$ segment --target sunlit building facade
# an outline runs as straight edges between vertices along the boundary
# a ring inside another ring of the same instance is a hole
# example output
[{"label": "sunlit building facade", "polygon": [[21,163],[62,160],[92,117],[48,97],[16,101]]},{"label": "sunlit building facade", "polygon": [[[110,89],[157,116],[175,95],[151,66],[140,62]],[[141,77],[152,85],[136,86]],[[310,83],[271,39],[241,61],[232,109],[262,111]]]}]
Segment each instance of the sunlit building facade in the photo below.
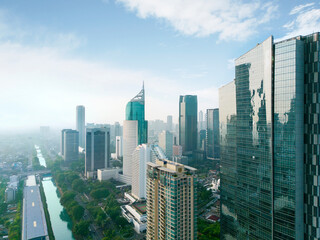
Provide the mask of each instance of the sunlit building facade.
[{"label": "sunlit building facade", "polygon": [[150,162],[147,165],[147,240],[174,240],[178,239],[191,240],[197,239],[197,199],[196,186],[197,180],[196,173],[196,169],[174,162],[163,160],[157,160],[155,164]]},{"label": "sunlit building facade", "polygon": [[219,94],[220,108],[221,186],[221,239],[279,239],[297,240],[301,239],[314,240],[320,238],[319,208],[318,204],[320,188],[316,179],[319,179],[319,145],[320,133],[318,129],[320,98],[318,98],[320,88],[318,84],[319,68],[319,32],[305,37],[301,36],[274,43],[272,36],[236,60],[235,68],[236,72],[234,81],[221,88]]},{"label": "sunlit building facade", "polygon": [[145,91],[143,86],[141,91],[127,104],[126,109],[126,119],[123,125],[123,175],[127,177],[127,182],[129,182],[132,174],[132,154],[136,147],[141,144],[147,143],[148,137],[148,123],[145,119]]},{"label": "sunlit building facade", "polygon": [[159,145],[164,151],[168,159],[171,160],[173,155],[173,134],[170,132],[166,130],[165,130],[159,134]]}]

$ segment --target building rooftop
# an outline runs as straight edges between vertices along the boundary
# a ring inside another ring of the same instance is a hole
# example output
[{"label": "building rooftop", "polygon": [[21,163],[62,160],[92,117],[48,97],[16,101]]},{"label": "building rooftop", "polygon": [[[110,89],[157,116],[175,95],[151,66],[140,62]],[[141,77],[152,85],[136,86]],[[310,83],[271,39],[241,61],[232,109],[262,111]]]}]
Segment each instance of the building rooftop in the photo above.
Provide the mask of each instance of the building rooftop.
[{"label": "building rooftop", "polygon": [[212,215],[208,217],[207,220],[210,220],[215,222],[220,220],[220,218],[218,216]]},{"label": "building rooftop", "polygon": [[131,206],[137,210],[140,214],[146,214],[146,203],[145,201],[143,202],[136,202],[131,205]]},{"label": "building rooftop", "polygon": [[27,186],[24,188],[23,211],[23,240],[27,240],[46,236],[48,235],[46,221],[40,194],[39,186]]}]

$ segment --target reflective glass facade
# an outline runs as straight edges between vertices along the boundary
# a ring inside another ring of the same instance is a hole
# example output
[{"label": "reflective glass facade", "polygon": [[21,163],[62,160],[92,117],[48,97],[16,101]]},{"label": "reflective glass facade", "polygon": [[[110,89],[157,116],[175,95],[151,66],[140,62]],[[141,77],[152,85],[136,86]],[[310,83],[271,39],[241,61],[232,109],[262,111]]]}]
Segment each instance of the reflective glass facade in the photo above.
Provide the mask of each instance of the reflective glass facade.
[{"label": "reflective glass facade", "polygon": [[311,240],[320,239],[320,173],[319,169],[320,161],[320,86],[319,82],[320,58],[320,49],[319,32],[306,36],[301,36],[282,41],[274,44],[272,36],[236,60],[236,76],[235,81],[221,88],[219,93],[220,107],[221,185],[221,239],[276,239],[297,240],[304,239]]},{"label": "reflective glass facade", "polygon": [[97,170],[98,169],[106,168],[110,167],[110,159],[111,155],[110,150],[110,130],[105,128],[90,128],[86,129],[86,142],[85,165],[85,171],[87,176],[87,172],[93,172]]},{"label": "reflective glass facade", "polygon": [[274,56],[274,156],[273,154],[274,167],[274,239],[303,239],[303,125],[303,109],[304,79],[303,70],[304,72],[303,53],[304,45],[302,41],[296,39],[292,39],[275,44],[274,49],[275,53]]},{"label": "reflective glass facade", "polygon": [[272,48],[273,40],[271,36],[269,38],[236,60],[235,65],[236,108],[237,115],[236,132],[236,140],[237,148],[236,157],[237,179],[237,195],[236,204],[238,223],[238,232],[237,239],[271,239],[272,235],[272,214],[271,210],[272,206]]},{"label": "reflective glass facade", "polygon": [[237,181],[236,176],[237,172],[236,163],[236,113],[236,105],[235,82],[233,81],[219,89],[219,99],[220,111],[219,115],[220,131],[220,150],[221,156],[220,160],[221,164],[220,168],[221,174],[221,213],[221,234],[220,232],[221,239],[236,240],[237,238],[237,219],[236,206],[237,194],[236,185]]},{"label": "reflective glass facade", "polygon": [[[225,201],[229,202],[229,198],[222,199],[222,228],[229,224],[228,218],[233,221],[230,224],[231,233],[223,233],[222,239],[228,239],[227,234],[233,235],[233,239],[263,239],[267,240],[272,239],[272,115],[272,71],[273,37],[269,38],[236,60],[235,75],[236,122],[233,134],[236,148],[231,159],[225,160],[228,156],[222,156],[224,151],[221,152],[221,167],[223,176],[221,179],[222,195],[224,190],[225,186],[233,205],[231,210],[225,209],[229,204],[225,205]],[[220,119],[222,125],[227,126],[232,116],[225,117],[225,112]],[[227,186],[223,180],[230,177],[235,182],[228,182],[234,186]],[[221,137],[221,145],[224,140],[228,149],[229,142],[225,140],[225,131]],[[235,173],[226,168],[231,165],[234,166]],[[232,103],[228,98],[225,104]]]},{"label": "reflective glass facade", "polygon": [[147,143],[148,139],[148,124],[146,120],[145,122],[145,108],[144,91],[144,87],[137,96],[136,96],[129,102],[128,103],[126,107],[126,120],[137,120],[138,122],[138,145],[145,143]]},{"label": "reflective glass facade", "polygon": [[207,119],[206,144],[206,148],[207,158],[216,158],[214,159],[220,158],[220,141],[219,120],[219,109],[217,108],[215,109],[207,109]]},{"label": "reflective glass facade", "polygon": [[197,126],[197,96],[193,95],[186,95],[184,96],[180,96],[179,103],[179,145],[181,145],[182,146],[183,154],[186,155],[190,154],[191,155],[193,151],[197,149],[197,133],[198,135]]}]

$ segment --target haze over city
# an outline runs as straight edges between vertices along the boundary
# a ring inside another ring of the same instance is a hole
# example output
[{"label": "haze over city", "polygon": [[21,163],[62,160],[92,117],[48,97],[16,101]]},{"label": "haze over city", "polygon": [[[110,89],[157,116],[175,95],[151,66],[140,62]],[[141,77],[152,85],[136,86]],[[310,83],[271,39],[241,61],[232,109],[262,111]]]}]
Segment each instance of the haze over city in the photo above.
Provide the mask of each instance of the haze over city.
[{"label": "haze over city", "polygon": [[146,92],[146,120],[163,119],[172,114],[176,123],[178,118],[178,95],[193,94],[198,96],[198,110],[218,107],[218,88],[234,79],[234,66],[233,61],[245,51],[272,34],[276,40],[311,33],[320,29],[320,4],[315,1],[225,1],[221,2],[200,0],[196,1],[173,0],[169,1],[98,0],[92,1],[13,1],[5,0],[0,2],[0,82],[0,130],[4,131],[36,129],[39,125],[48,125],[53,128],[74,127],[74,109],[76,105],[86,105],[86,122],[111,123],[124,120],[125,105],[140,89],[144,80]]}]

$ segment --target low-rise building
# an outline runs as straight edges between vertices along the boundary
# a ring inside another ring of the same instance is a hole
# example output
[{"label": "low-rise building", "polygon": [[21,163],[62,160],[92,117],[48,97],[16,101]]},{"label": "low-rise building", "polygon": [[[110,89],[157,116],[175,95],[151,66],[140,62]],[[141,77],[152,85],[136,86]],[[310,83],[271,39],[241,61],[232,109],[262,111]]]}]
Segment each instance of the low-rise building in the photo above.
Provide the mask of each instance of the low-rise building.
[{"label": "low-rise building", "polygon": [[108,180],[112,178],[116,180],[120,179],[119,178],[119,171],[122,169],[116,168],[108,168],[104,169],[98,169],[97,172],[97,178],[99,181],[103,181]]},{"label": "low-rise building", "polygon": [[7,187],[5,191],[5,202],[8,203],[14,201],[16,199],[16,195],[18,188],[19,179],[18,176],[14,175],[13,175],[9,177],[10,181],[8,183]]},{"label": "low-rise building", "polygon": [[128,221],[129,223],[133,223],[134,227],[134,229],[137,233],[141,233],[146,231],[147,223],[146,205],[146,201],[138,201],[140,202],[135,202],[127,205],[121,206],[122,214]]}]

